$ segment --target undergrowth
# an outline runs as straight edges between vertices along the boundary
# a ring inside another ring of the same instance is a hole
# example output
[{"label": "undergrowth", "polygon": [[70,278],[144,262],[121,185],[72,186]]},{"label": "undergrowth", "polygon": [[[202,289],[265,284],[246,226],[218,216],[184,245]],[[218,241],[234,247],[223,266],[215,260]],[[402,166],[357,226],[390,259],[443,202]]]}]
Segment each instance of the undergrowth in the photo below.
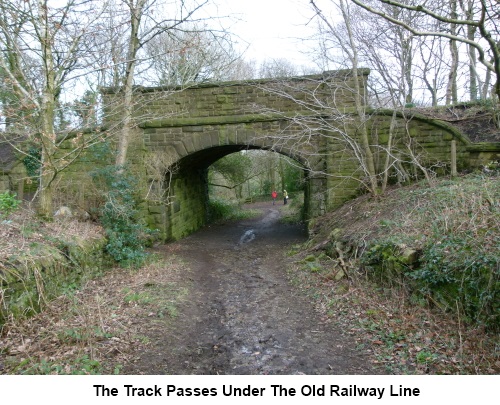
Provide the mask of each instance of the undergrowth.
[{"label": "undergrowth", "polygon": [[[139,197],[137,193],[137,180],[125,167],[121,168],[111,164],[92,171],[91,175],[94,182],[101,191],[101,197],[102,201],[98,211],[99,220],[105,231],[107,238],[106,252],[117,262],[126,266],[140,266],[145,262],[147,255],[145,248],[149,242],[152,231],[144,223],[139,220],[138,210],[139,204]],[[103,146],[102,154],[109,160],[110,151]]]},{"label": "undergrowth", "polygon": [[[407,191],[401,191],[395,196],[409,208],[391,215],[392,224],[384,226],[386,230],[368,243],[368,248],[362,258],[368,276],[380,273],[389,273],[389,278],[399,277],[410,293],[430,301],[443,310],[460,313],[464,321],[496,330],[500,328],[500,178],[471,175],[458,180],[442,181],[440,186],[432,188],[418,188]],[[415,256],[410,260],[401,254],[406,250]]]},{"label": "undergrowth", "polygon": [[15,194],[8,191],[0,193],[0,219],[7,218],[9,214],[17,210],[21,202],[21,201],[17,199]]},{"label": "undergrowth", "polygon": [[131,354],[151,343],[148,337],[157,332],[159,328],[178,316],[178,305],[186,298],[187,290],[177,282],[185,274],[184,267],[173,256],[154,257],[140,270],[118,267],[109,270],[98,280],[90,280],[80,289],[67,293],[48,303],[44,311],[24,321],[11,320],[5,325],[0,343],[0,374],[62,374],[69,375],[119,374],[131,359]]},{"label": "undergrowth", "polygon": [[90,279],[100,274],[109,261],[102,253],[103,241],[100,229],[90,224],[75,224],[75,222],[59,222],[47,223],[36,218],[34,213],[26,209],[20,209],[3,221],[0,233],[0,331],[5,322],[14,319],[20,319],[32,316],[40,311],[52,300],[62,294],[73,292]]},{"label": "undergrowth", "polygon": [[354,332],[364,331],[370,338],[369,350],[377,354],[379,363],[385,366],[387,372],[404,373],[416,372],[431,373],[497,373],[500,369],[500,263],[500,175],[471,174],[460,178],[439,180],[433,188],[422,184],[391,190],[377,201],[365,195],[318,220],[311,228],[312,237],[306,245],[293,250],[299,253],[297,284],[306,290],[328,316],[336,319]]}]

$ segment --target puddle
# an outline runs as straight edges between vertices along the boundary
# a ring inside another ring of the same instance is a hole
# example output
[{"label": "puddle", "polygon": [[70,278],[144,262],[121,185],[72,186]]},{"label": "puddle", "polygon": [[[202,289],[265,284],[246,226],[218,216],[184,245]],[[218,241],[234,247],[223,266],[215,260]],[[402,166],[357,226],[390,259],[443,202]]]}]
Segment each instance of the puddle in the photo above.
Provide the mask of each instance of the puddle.
[{"label": "puddle", "polygon": [[256,232],[252,229],[250,229],[245,232],[240,239],[238,244],[240,245],[246,243],[248,243],[254,240],[256,236],[255,233]]}]

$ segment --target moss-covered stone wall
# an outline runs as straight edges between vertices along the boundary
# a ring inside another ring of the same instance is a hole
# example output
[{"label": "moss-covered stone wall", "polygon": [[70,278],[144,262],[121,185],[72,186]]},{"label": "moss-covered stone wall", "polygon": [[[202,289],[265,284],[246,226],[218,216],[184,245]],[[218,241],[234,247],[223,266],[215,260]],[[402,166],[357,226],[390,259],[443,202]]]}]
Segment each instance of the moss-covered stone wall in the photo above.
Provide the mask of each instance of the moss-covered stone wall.
[{"label": "moss-covered stone wall", "polygon": [[[146,154],[154,152],[170,157],[166,160],[177,163],[183,170],[174,174],[170,192],[165,203],[149,203],[145,212],[150,226],[159,228],[165,238],[178,239],[205,223],[207,196],[203,178],[199,176],[212,163],[226,154],[245,149],[264,149],[277,151],[297,160],[308,172],[306,190],[306,217],[312,218],[337,207],[364,191],[363,152],[359,150],[361,124],[365,118],[377,172],[384,173],[393,111],[367,111],[362,120],[354,107],[354,79],[350,71],[339,71],[313,76],[283,80],[260,80],[197,85],[189,88],[136,88],[136,95],[140,108],[136,109],[135,115],[143,141],[142,147]],[[448,124],[416,115],[411,110],[396,115],[396,124],[392,126],[389,168],[390,181],[400,181],[401,173],[405,171],[414,178],[420,175],[412,161],[416,160],[434,174],[450,173],[452,140],[456,145],[458,170],[475,167],[498,155],[498,150],[472,149],[469,140]],[[105,93],[109,122],[113,121],[113,112],[119,112],[120,93],[109,88]],[[362,70],[359,77],[364,86],[369,72]],[[311,112],[312,98],[316,107],[320,101],[323,107]],[[143,178],[150,184],[153,180],[147,175]],[[303,125],[304,121],[309,123],[306,131]]]},{"label": "moss-covered stone wall", "polygon": [[75,289],[84,282],[103,272],[110,262],[103,251],[106,241],[104,237],[85,239],[75,237],[70,240],[42,241],[29,243],[26,248],[9,257],[0,264],[2,275],[0,282],[0,327],[10,316],[15,318],[29,316],[36,313],[42,309],[44,304],[65,292]]}]

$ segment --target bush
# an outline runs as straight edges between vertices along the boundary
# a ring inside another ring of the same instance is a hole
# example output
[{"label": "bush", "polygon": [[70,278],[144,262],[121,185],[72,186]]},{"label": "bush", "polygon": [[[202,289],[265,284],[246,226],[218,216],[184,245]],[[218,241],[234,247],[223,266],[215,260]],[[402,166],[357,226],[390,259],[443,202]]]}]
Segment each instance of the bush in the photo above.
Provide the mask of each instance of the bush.
[{"label": "bush", "polygon": [[208,208],[208,222],[211,223],[219,221],[228,220],[232,220],[249,218],[255,216],[258,211],[244,210],[237,204],[222,200],[215,199],[209,201]]},{"label": "bush", "polygon": [[208,222],[214,222],[225,219],[229,218],[235,210],[235,205],[232,204],[226,201],[220,200],[210,200],[208,208]]},{"label": "bush", "polygon": [[[472,322],[495,328],[500,328],[500,259],[494,251],[481,246],[473,235],[466,236],[462,235],[458,236],[450,235],[441,241],[424,246],[419,268],[408,274],[416,283],[415,287],[422,295],[431,296],[440,304],[447,309],[453,310],[457,309]],[[500,251],[500,244],[496,245],[496,252]]]},{"label": "bush", "polygon": [[105,230],[108,241],[106,248],[107,253],[116,261],[121,264],[138,266],[143,263],[147,255],[144,249],[152,232],[142,223],[137,221],[137,208],[138,204],[137,197],[133,192],[136,188],[136,182],[134,177],[127,173],[126,169],[120,170],[115,166],[109,165],[92,173],[92,178],[104,188],[104,203],[100,210],[100,221]]},{"label": "bush", "polygon": [[3,218],[7,217],[10,213],[14,212],[19,206],[21,201],[16,199],[16,194],[11,194],[8,190],[7,192],[1,193],[0,194],[0,218]]}]

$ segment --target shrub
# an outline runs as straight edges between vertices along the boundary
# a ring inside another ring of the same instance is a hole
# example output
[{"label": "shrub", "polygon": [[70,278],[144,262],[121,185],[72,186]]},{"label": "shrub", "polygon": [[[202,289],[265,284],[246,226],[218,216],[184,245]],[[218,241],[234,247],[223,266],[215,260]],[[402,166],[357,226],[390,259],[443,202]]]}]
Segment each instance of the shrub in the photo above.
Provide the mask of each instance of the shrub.
[{"label": "shrub", "polygon": [[208,221],[213,222],[229,218],[235,210],[235,205],[232,204],[226,201],[216,199],[209,201],[208,210]]},{"label": "shrub", "polygon": [[215,199],[209,201],[208,208],[208,222],[211,223],[224,220],[230,220],[243,219],[253,217],[259,213],[258,211],[250,210],[243,210],[238,204],[229,202],[223,200]]},{"label": "shrub", "polygon": [[103,187],[104,203],[100,209],[100,221],[105,230],[108,241],[106,248],[107,253],[116,261],[122,264],[138,266],[142,264],[146,257],[145,247],[151,232],[145,225],[137,220],[137,208],[138,204],[137,197],[133,192],[136,188],[136,179],[124,169],[120,170],[115,166],[111,165],[93,172],[91,177]]},{"label": "shrub", "polygon": [[[426,296],[432,296],[434,300],[447,309],[453,310],[457,309],[472,322],[495,328],[500,328],[500,259],[494,251],[481,246],[473,235],[466,236],[462,235],[457,236],[451,235],[436,243],[428,244],[423,250],[419,268],[408,274],[416,283],[415,288],[422,294]],[[496,248],[497,253],[500,248],[500,243]]]},{"label": "shrub", "polygon": [[16,194],[11,194],[8,190],[7,192],[1,193],[0,194],[0,218],[4,218],[14,211],[19,207],[21,201],[16,199]]},{"label": "shrub", "polygon": [[[412,193],[399,193],[400,206],[412,208],[393,212],[389,220],[380,221],[380,234],[376,240],[372,238],[362,258],[367,273],[380,283],[402,285],[419,299],[424,298],[446,310],[455,312],[467,321],[493,329],[500,329],[500,245],[499,224],[500,178],[496,176],[473,175],[452,181],[443,180],[436,188],[412,189]],[[408,256],[405,252],[419,252],[415,257]]]}]

